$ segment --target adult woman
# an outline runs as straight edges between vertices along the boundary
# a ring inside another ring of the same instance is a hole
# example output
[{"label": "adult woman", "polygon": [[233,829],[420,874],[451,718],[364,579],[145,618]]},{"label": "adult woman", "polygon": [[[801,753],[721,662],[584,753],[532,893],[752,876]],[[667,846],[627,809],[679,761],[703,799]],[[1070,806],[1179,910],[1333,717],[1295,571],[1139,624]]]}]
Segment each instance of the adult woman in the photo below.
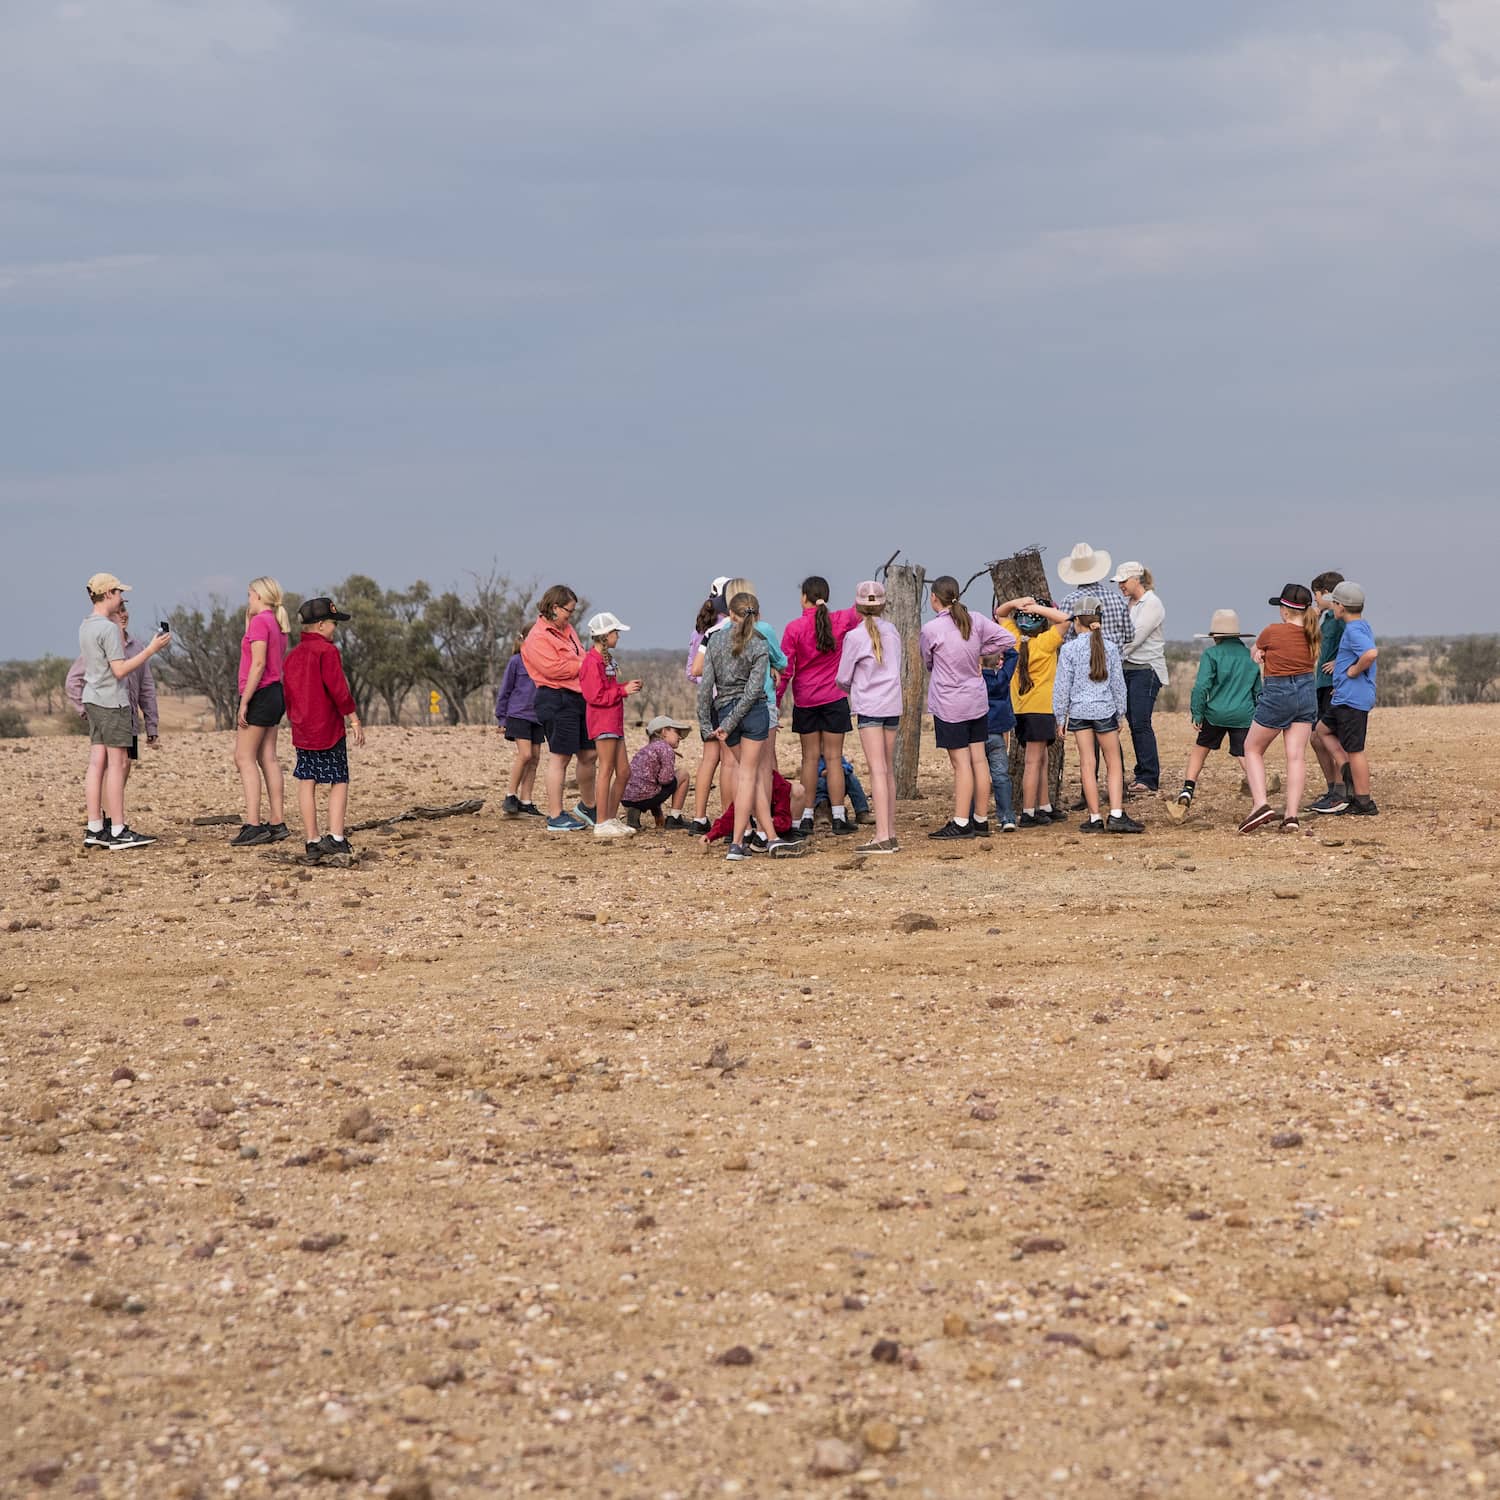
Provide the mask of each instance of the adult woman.
[{"label": "adult woman", "polygon": [[[595,824],[594,796],[596,751],[586,732],[586,704],[578,685],[583,649],[571,621],[578,602],[576,593],[565,585],[552,585],[540,600],[537,619],[521,645],[522,661],[536,686],[535,713],[546,737],[549,753],[546,775],[547,831],[557,833],[578,832]],[[562,809],[568,762],[576,757],[580,800],[569,815]]]},{"label": "adult woman", "polygon": [[1155,794],[1159,786],[1160,770],[1157,742],[1152,722],[1155,701],[1160,690],[1169,681],[1165,655],[1164,606],[1154,590],[1154,581],[1150,570],[1138,561],[1124,562],[1112,578],[1129,603],[1131,635],[1122,652],[1127,694],[1126,718],[1131,734],[1135,764],[1128,793],[1132,795]]},{"label": "adult woman", "polygon": [[[283,601],[283,591],[275,579],[264,576],[250,582],[247,591],[246,629],[242,638],[238,677],[239,700],[234,757],[243,785],[246,811],[243,825],[231,844],[238,848],[285,840],[290,835],[284,820],[284,781],[277,755],[279,725],[284,713],[282,665],[286,652],[289,620]],[[269,821],[261,822],[262,777],[269,806]]]}]

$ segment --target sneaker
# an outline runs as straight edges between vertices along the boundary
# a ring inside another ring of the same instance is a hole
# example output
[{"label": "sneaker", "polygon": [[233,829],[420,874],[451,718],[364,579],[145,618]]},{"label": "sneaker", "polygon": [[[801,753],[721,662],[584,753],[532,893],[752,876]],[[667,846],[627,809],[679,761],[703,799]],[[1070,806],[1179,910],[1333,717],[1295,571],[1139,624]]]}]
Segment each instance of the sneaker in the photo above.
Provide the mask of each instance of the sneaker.
[{"label": "sneaker", "polygon": [[235,838],[230,841],[230,847],[249,847],[271,842],[273,838],[269,824],[250,825],[244,823]]},{"label": "sneaker", "polygon": [[321,841],[305,842],[305,858],[306,862],[315,864],[320,863],[323,857],[323,852]]},{"label": "sneaker", "polygon": [[1038,808],[1036,816],[1039,824],[1043,826],[1052,823],[1061,823],[1067,821],[1067,814],[1057,808]]},{"label": "sneaker", "polygon": [[1317,814],[1334,815],[1345,812],[1350,807],[1350,798],[1344,794],[1331,789],[1311,804],[1309,810]]},{"label": "sneaker", "polygon": [[593,829],[594,837],[602,839],[609,839],[633,836],[636,831],[617,818],[612,818],[595,824]]},{"label": "sneaker", "polygon": [[876,821],[875,816],[872,810],[866,809],[855,814],[855,821],[858,826],[873,826]]},{"label": "sneaker", "polygon": [[546,824],[546,830],[550,833],[567,833],[583,831],[589,825],[567,814],[563,813],[555,817],[548,817]]},{"label": "sneaker", "polygon": [[1126,788],[1126,797],[1155,797],[1158,793],[1158,789],[1137,781],[1133,781]]},{"label": "sneaker", "polygon": [[1018,828],[1025,829],[1041,827],[1050,825],[1050,818],[1040,817],[1031,813],[1023,812],[1017,821]]},{"label": "sneaker", "polygon": [[284,822],[269,825],[271,838],[270,842],[281,842],[290,838],[290,830]]},{"label": "sneaker", "polygon": [[502,816],[506,818],[516,818],[522,815],[522,805],[516,795],[510,794],[505,797],[501,809]]},{"label": "sneaker", "polygon": [[533,802],[524,802],[519,804],[520,812],[524,815],[538,817],[545,817],[541,809]]},{"label": "sneaker", "polygon": [[805,815],[795,826],[797,832],[804,838],[813,836],[814,831],[814,818],[810,815]]},{"label": "sneaker", "polygon": [[127,849],[151,845],[157,841],[155,837],[142,834],[131,829],[123,824],[120,828],[112,830],[108,833],[109,842],[105,847],[115,850]]},{"label": "sneaker", "polygon": [[1070,806],[1069,811],[1074,813],[1081,812],[1087,812],[1088,806],[1086,798],[1081,793],[1076,801]]},{"label": "sneaker", "polygon": [[102,830],[95,832],[85,828],[84,843],[85,847],[109,847],[111,842],[111,826],[108,820],[105,820]]},{"label": "sneaker", "polygon": [[1104,822],[1104,832],[1112,834],[1142,834],[1145,830],[1144,825],[1138,822],[1122,812],[1118,815],[1111,814]]},{"label": "sneaker", "polygon": [[1239,825],[1238,832],[1242,834],[1247,834],[1269,823],[1277,820],[1277,815],[1269,805],[1263,804],[1257,808]]},{"label": "sneaker", "polygon": [[1176,802],[1184,806],[1190,806],[1194,797],[1194,791],[1186,787],[1177,795]]},{"label": "sneaker", "polygon": [[1379,812],[1378,807],[1372,798],[1368,797],[1361,799],[1354,796],[1345,810],[1345,815],[1370,817],[1377,816]]},{"label": "sneaker", "polygon": [[726,861],[742,861],[750,858],[749,854],[743,845],[731,844],[726,855]]},{"label": "sneaker", "polygon": [[757,830],[752,830],[745,839],[746,847],[756,853],[764,853],[768,849],[770,840],[762,833]]},{"label": "sneaker", "polygon": [[809,840],[794,841],[783,838],[778,838],[771,841],[766,850],[771,858],[794,858],[803,856],[810,852],[811,846]]},{"label": "sneaker", "polygon": [[1018,826],[1016,821],[1012,815],[1004,821],[1001,826],[1002,833],[1013,833],[1017,831]]},{"label": "sneaker", "polygon": [[597,819],[597,808],[589,808],[580,801],[574,807],[571,814],[574,819],[588,826],[595,826]]},{"label": "sneaker", "polygon": [[953,840],[968,839],[972,837],[971,825],[961,826],[950,819],[943,827],[928,834],[929,839],[942,840]]},{"label": "sneaker", "polygon": [[969,826],[973,837],[977,839],[990,837],[991,827],[988,819],[971,818]]},{"label": "sneaker", "polygon": [[663,826],[667,831],[686,831],[689,827],[688,820],[680,814],[667,814]]},{"label": "sneaker", "polygon": [[854,833],[854,826],[847,818],[836,817],[831,819],[831,831],[836,835],[850,835]]},{"label": "sneaker", "polygon": [[710,820],[706,818],[694,818],[688,822],[688,831],[695,836],[703,837],[709,833],[711,826]]},{"label": "sneaker", "polygon": [[1091,817],[1086,819],[1079,824],[1079,832],[1086,834],[1102,833],[1104,829],[1104,821],[1102,817]]},{"label": "sneaker", "polygon": [[318,844],[325,858],[350,858],[355,854],[347,837],[337,838],[330,833],[322,836]]}]

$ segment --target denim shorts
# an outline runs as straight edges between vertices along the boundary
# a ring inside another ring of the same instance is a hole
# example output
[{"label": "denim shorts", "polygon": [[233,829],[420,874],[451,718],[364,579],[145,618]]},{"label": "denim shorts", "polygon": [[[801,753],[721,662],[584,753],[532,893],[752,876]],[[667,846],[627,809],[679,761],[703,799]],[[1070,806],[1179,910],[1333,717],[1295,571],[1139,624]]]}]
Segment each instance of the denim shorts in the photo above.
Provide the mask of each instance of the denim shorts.
[{"label": "denim shorts", "polygon": [[1097,734],[1117,733],[1119,729],[1118,715],[1112,715],[1107,718],[1101,719],[1069,719],[1068,728],[1074,732],[1087,730]]},{"label": "denim shorts", "polygon": [[1273,676],[1264,679],[1259,700],[1254,713],[1254,723],[1279,731],[1298,724],[1315,724],[1318,708],[1314,673],[1293,676]]},{"label": "denim shorts", "polygon": [[730,746],[737,746],[742,739],[759,742],[763,742],[768,738],[770,729],[769,710],[765,701],[761,700],[746,712],[736,729],[728,733],[725,743]]},{"label": "denim shorts", "polygon": [[858,714],[857,719],[858,728],[876,727],[888,729],[894,729],[899,727],[901,715],[887,716]]}]

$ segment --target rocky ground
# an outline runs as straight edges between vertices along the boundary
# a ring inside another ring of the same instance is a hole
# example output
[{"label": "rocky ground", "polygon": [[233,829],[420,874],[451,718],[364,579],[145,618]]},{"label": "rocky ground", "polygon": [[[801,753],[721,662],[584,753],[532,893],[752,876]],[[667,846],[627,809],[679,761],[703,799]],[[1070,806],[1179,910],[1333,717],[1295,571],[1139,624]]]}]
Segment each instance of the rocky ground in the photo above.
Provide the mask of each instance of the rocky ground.
[{"label": "rocky ground", "polygon": [[[483,732],[378,730],[355,760],[354,817],[485,796],[482,814],[364,834],[354,869],[304,869],[295,845],[238,852],[192,816],[239,809],[225,736],[171,736],[132,782],[131,822],[164,835],[152,850],[81,852],[81,742],[62,738],[2,748],[0,958],[0,1494],[170,1497],[749,1496],[1439,1496],[1500,1490],[1495,1281],[1500,1277],[1496,921],[1500,842],[1489,815],[1499,778],[1480,748],[1500,730],[1500,708],[1382,711],[1372,739],[1382,817],[1237,838],[1238,776],[1215,756],[1194,818],[1177,827],[1153,804],[1142,839],[1084,839],[1065,826],[952,849],[920,837],[944,812],[936,758],[900,821],[906,852],[862,866],[832,837],[802,861],[729,865],[681,833],[608,844],[500,819],[501,744]],[[1186,723],[1163,725],[1167,763],[1181,766]]]}]

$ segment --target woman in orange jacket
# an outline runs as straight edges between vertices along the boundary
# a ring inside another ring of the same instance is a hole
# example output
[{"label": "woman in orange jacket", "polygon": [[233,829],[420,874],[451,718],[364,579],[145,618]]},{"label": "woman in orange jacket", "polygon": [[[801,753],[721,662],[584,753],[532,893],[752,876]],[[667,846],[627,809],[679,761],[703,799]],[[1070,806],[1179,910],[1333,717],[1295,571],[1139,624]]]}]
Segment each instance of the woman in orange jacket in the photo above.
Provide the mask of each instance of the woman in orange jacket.
[{"label": "woman in orange jacket", "polygon": [[[594,800],[596,752],[586,728],[586,707],[578,679],[584,651],[570,620],[578,602],[576,593],[564,585],[554,585],[545,592],[538,607],[538,617],[520,648],[523,662],[536,687],[535,712],[545,734],[549,752],[546,775],[548,811],[547,830],[556,833],[580,832],[596,823]],[[569,815],[562,809],[568,761],[576,756],[580,800]]]}]

